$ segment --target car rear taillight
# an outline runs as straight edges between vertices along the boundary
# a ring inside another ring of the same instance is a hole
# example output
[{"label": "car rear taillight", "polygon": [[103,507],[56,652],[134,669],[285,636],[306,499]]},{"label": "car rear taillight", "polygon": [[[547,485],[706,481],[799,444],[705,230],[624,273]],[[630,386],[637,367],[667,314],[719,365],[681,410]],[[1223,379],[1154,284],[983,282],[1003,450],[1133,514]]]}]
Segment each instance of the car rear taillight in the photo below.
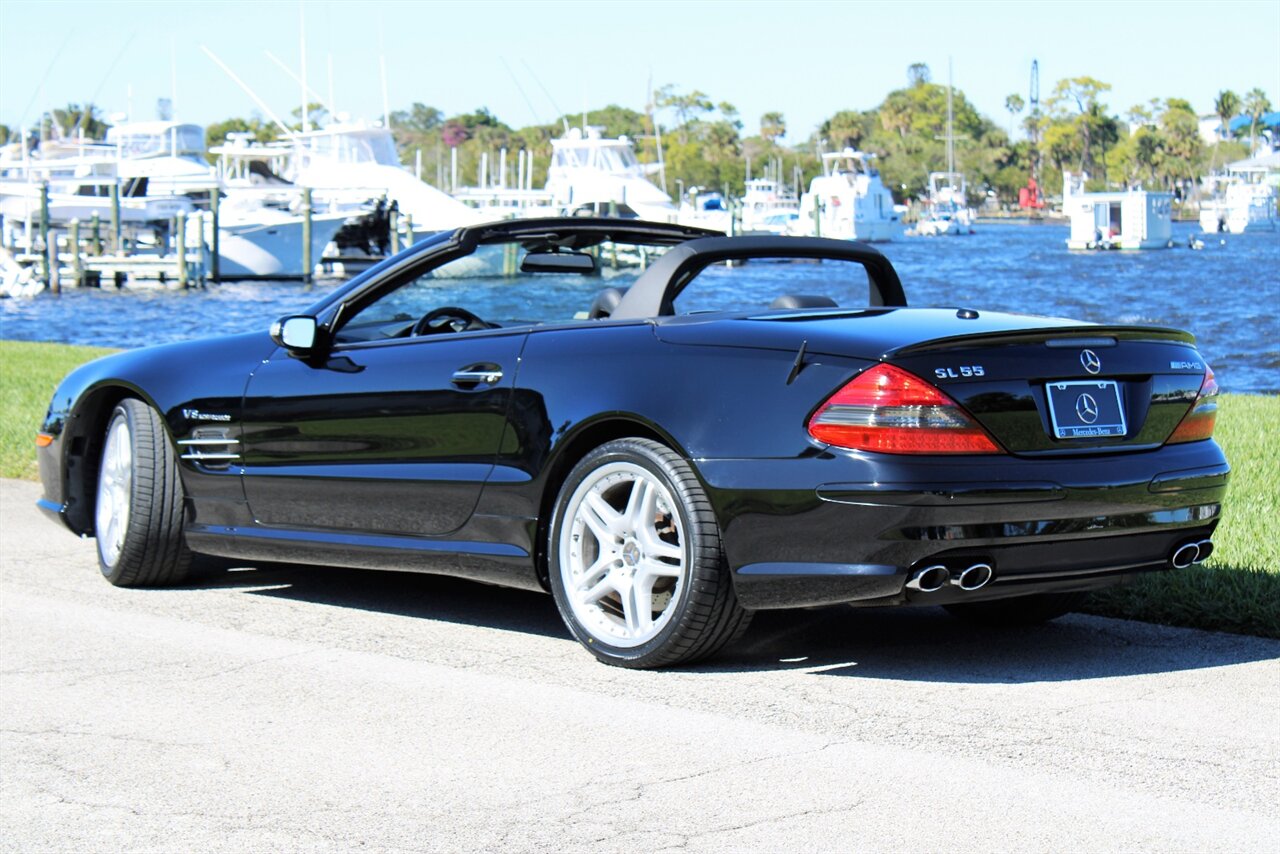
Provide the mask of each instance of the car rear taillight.
[{"label": "car rear taillight", "polygon": [[850,449],[899,454],[981,454],[1002,453],[1001,449],[983,428],[941,390],[917,376],[894,366],[881,364],[860,374],[825,401],[809,421],[808,429],[811,436],[821,442]]},{"label": "car rear taillight", "polygon": [[1212,369],[1206,365],[1206,372],[1195,402],[1166,442],[1169,443],[1182,443],[1212,438],[1216,418],[1218,387]]}]

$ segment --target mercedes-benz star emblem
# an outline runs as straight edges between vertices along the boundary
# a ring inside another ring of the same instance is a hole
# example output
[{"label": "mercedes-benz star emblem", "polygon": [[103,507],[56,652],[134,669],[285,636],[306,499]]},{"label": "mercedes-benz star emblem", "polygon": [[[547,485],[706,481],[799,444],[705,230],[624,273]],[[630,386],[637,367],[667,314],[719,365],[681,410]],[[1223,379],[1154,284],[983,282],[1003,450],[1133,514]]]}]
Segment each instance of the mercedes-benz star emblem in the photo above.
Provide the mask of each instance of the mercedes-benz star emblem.
[{"label": "mercedes-benz star emblem", "polygon": [[1075,405],[1075,410],[1080,421],[1086,424],[1092,424],[1098,419],[1098,406],[1095,400],[1091,395],[1084,393],[1079,396]]},{"label": "mercedes-benz star emblem", "polygon": [[1080,361],[1082,365],[1089,374],[1097,375],[1101,369],[1101,362],[1099,357],[1091,349],[1083,349],[1080,355]]}]

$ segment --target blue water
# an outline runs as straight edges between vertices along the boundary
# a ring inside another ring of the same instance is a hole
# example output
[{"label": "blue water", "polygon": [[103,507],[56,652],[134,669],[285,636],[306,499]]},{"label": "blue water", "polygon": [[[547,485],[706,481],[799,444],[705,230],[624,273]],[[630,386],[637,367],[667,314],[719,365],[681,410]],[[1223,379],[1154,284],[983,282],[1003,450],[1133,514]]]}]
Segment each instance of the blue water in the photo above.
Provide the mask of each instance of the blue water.
[{"label": "blue water", "polygon": [[[1280,393],[1280,233],[1206,236],[1203,251],[1186,249],[1187,236],[1198,232],[1190,223],[1174,225],[1174,249],[1142,252],[1075,253],[1065,250],[1066,227],[1001,224],[980,226],[976,234],[961,238],[907,238],[879,247],[898,268],[910,305],[962,306],[1074,318],[1094,322],[1171,326],[1192,330],[1224,389],[1239,392]],[[332,284],[237,282],[188,291],[84,289],[26,299],[0,300],[0,338],[126,347],[266,328],[275,317],[303,309],[336,285]],[[712,268],[696,281],[698,296],[682,303],[682,309],[732,303],[765,306],[780,293],[831,293],[847,305],[857,300],[831,285],[827,267],[808,264],[750,264],[736,269]],[[548,283],[539,300],[512,288],[482,287],[460,303],[483,317],[569,316],[587,307],[601,280]],[[453,286],[442,289],[440,304],[459,304]],[[552,314],[524,310],[526,306],[545,309],[550,299]]]}]

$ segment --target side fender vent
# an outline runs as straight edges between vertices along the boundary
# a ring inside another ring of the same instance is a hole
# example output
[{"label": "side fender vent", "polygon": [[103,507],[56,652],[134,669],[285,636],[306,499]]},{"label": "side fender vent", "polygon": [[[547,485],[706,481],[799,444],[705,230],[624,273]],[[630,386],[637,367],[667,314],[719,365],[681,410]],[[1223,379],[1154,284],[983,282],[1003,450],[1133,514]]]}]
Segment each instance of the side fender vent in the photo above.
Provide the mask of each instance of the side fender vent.
[{"label": "side fender vent", "polygon": [[182,460],[193,462],[205,468],[219,470],[226,470],[232,461],[240,459],[239,447],[240,440],[230,437],[230,427],[200,427],[193,430],[188,438],[178,440]]}]

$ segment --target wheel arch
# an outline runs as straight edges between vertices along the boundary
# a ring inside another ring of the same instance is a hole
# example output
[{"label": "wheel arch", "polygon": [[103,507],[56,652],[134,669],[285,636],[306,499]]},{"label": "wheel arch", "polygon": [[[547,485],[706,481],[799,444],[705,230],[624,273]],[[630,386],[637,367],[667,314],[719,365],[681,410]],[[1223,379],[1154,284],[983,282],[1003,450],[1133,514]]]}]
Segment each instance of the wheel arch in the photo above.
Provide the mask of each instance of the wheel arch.
[{"label": "wheel arch", "polygon": [[62,435],[62,449],[64,488],[67,521],[76,533],[83,535],[92,534],[97,492],[96,488],[101,452],[107,426],[116,406],[124,399],[133,398],[159,411],[153,399],[135,385],[118,381],[107,381],[91,387],[82,394],[71,413]]},{"label": "wheel arch", "polygon": [[562,485],[578,462],[594,449],[610,441],[628,438],[642,438],[661,443],[688,460],[696,475],[700,477],[695,464],[690,460],[682,444],[657,424],[632,414],[615,413],[582,423],[570,435],[559,442],[544,471],[543,482],[533,538],[537,579],[544,590],[550,591],[549,566],[547,546],[554,506]]}]

